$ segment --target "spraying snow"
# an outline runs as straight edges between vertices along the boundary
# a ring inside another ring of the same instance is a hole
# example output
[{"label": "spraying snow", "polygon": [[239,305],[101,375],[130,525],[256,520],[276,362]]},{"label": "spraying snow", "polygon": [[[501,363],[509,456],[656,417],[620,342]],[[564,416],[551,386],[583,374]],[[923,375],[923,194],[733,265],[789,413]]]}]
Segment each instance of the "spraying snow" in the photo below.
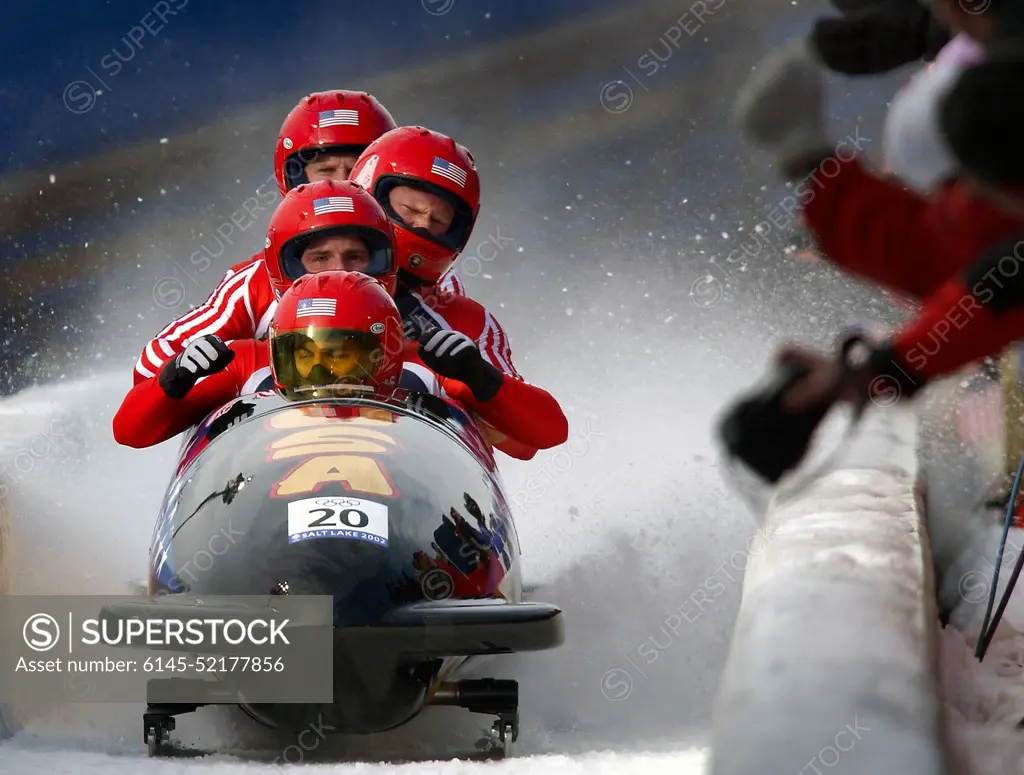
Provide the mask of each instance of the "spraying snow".
[{"label": "spraying snow", "polygon": [[[612,397],[626,394],[614,378],[606,378],[596,399],[570,411],[570,443],[527,462],[503,461],[506,490],[515,508],[527,579],[541,585],[535,596],[562,605],[567,621],[567,643],[553,652],[493,658],[479,668],[482,674],[516,678],[521,684],[522,729],[517,754],[540,756],[533,764],[499,764],[574,773],[578,768],[698,772],[717,674],[724,658],[742,580],[742,566],[727,567],[731,553],[742,547],[754,524],[747,513],[725,495],[712,468],[711,421],[720,399],[710,380],[690,384],[683,402],[675,384],[634,389],[622,405]],[[117,447],[110,436],[110,420],[132,378],[128,370],[37,389],[0,401],[9,428],[3,461],[20,461],[23,472],[5,501],[11,519],[12,591],[17,594],[123,594],[128,581],[145,576],[151,530],[172,469],[178,440],[143,451]],[[40,710],[0,752],[6,772],[138,768],[145,753],[139,734],[142,706],[76,705]],[[487,720],[457,709],[435,708],[399,730],[375,737],[329,739],[305,757],[325,761],[422,760],[470,753]],[[269,763],[295,740],[257,728],[235,709],[206,708],[179,718],[175,739],[199,749]],[[721,582],[697,615],[680,616],[689,599],[712,578]],[[178,762],[152,765],[184,771],[203,765]],[[452,763],[442,771],[461,772],[478,765]],[[408,771],[438,771],[436,764],[409,765]],[[638,415],[660,419],[640,425]]]}]

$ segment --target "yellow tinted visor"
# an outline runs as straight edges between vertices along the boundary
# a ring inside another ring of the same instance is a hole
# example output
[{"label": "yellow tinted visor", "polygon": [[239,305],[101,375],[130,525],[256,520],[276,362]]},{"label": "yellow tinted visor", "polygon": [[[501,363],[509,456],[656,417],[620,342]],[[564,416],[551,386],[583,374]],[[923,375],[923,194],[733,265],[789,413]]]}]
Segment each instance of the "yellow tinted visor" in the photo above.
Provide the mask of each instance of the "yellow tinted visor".
[{"label": "yellow tinted visor", "polygon": [[278,333],[271,339],[271,352],[276,381],[285,388],[317,388],[344,385],[366,385],[372,383],[382,364],[384,349],[379,337],[362,331],[308,327],[308,328]]}]

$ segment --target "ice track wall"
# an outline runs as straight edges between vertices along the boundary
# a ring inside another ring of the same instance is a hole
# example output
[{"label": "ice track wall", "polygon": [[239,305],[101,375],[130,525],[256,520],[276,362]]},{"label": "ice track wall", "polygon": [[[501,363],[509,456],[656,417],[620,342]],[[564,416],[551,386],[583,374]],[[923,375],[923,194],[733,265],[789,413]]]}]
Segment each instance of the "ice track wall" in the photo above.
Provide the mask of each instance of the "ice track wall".
[{"label": "ice track wall", "polygon": [[712,775],[833,772],[846,774],[944,775],[948,770],[937,681],[937,614],[929,544],[923,515],[923,483],[916,452],[917,429],[914,417],[903,409],[889,408],[869,414],[845,454],[802,491],[781,491],[767,512],[759,541],[763,549],[752,550],[728,661],[720,684],[713,731]]}]

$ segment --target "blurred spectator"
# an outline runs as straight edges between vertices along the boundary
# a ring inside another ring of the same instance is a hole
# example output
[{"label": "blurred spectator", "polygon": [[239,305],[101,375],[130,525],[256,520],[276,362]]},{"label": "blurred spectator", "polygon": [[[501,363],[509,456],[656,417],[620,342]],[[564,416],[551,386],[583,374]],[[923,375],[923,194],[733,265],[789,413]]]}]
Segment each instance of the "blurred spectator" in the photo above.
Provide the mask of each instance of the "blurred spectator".
[{"label": "blurred spectator", "polygon": [[[782,404],[786,411],[803,412],[841,400],[863,407],[880,384],[902,396],[911,396],[926,383],[998,351],[1024,335],[1024,278],[1019,265],[1024,257],[1024,159],[1018,136],[1023,107],[1015,94],[1024,74],[1024,57],[989,53],[989,59],[958,74],[937,101],[937,125],[954,162],[953,181],[943,185],[929,198],[869,172],[853,154],[843,155],[825,135],[823,68],[807,41],[797,41],[769,56],[748,81],[737,100],[736,115],[746,137],[773,155],[783,176],[804,188],[803,216],[828,259],[861,276],[925,301],[921,312],[888,342],[880,345],[856,365],[788,347],[781,360],[806,367],[806,377],[788,390]],[[997,13],[972,20],[973,36],[1001,44],[1007,33],[992,21],[1009,19],[1009,30],[1019,23],[1017,7],[1004,0],[993,4]]]},{"label": "blurred spectator", "polygon": [[[746,138],[770,153],[783,176],[794,183],[794,204],[801,205],[802,218],[815,237],[820,251],[832,262],[857,275],[919,300],[932,295],[950,275],[962,270],[981,249],[1024,228],[1024,208],[1016,208],[998,188],[982,190],[971,180],[959,180],[946,184],[930,197],[909,190],[894,180],[884,178],[866,168],[844,140],[836,146],[825,133],[824,71],[805,40],[800,40],[769,56],[750,78],[737,100],[736,114]],[[976,76],[944,101],[951,115],[968,116],[981,82]],[[950,150],[956,157],[977,152],[963,147],[971,141],[959,141]],[[996,134],[980,143],[990,149]],[[991,67],[983,72],[998,78]],[[967,131],[951,125],[951,132]],[[991,88],[1012,88],[989,83]]]},{"label": "blurred spectator", "polygon": [[883,136],[886,169],[921,193],[930,193],[956,176],[957,164],[938,128],[937,110],[942,98],[948,93],[965,69],[983,60],[984,54],[981,45],[962,32],[943,48],[934,62],[916,75],[895,96],[887,113]]}]

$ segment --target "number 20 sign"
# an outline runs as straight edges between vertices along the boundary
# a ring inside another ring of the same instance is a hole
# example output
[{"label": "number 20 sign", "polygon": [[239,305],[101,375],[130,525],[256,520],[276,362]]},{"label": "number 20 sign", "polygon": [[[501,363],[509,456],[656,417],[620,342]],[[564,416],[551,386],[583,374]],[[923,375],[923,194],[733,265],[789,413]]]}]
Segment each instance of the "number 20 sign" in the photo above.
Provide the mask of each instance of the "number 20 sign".
[{"label": "number 20 sign", "polygon": [[349,538],[363,541],[386,547],[388,543],[388,505],[357,498],[308,498],[288,503],[288,543],[320,538]]}]

